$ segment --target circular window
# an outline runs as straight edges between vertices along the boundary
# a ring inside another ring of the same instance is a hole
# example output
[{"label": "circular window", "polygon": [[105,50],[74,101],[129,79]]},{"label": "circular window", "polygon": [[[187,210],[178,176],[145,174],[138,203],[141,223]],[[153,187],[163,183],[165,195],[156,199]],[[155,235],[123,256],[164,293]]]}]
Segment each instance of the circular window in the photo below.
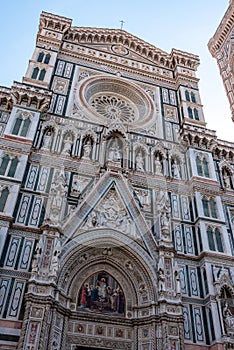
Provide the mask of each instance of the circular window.
[{"label": "circular window", "polygon": [[154,104],[148,95],[137,85],[131,82],[131,84],[123,78],[119,78],[108,76],[103,77],[95,77],[89,78],[81,84],[79,97],[82,104],[91,115],[91,118],[97,118],[106,124],[110,120],[124,123],[125,124],[133,124],[136,126],[144,126],[150,122],[151,122],[154,114]]}]

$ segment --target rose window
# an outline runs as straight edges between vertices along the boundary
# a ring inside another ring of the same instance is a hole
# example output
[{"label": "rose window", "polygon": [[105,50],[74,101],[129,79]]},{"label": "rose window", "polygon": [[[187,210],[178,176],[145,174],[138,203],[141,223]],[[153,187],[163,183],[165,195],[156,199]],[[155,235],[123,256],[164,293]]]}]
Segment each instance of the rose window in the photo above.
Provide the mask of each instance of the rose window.
[{"label": "rose window", "polygon": [[100,96],[94,97],[92,101],[90,101],[91,105],[96,111],[96,112],[109,119],[119,119],[123,121],[130,122],[134,121],[135,117],[136,117],[136,113],[132,107],[128,102],[117,96],[106,95],[102,95]]},{"label": "rose window", "polygon": [[130,82],[123,78],[110,76],[94,76],[83,80],[80,85],[77,102],[82,106],[86,116],[94,121],[105,124],[110,123],[110,120],[121,122],[126,125],[133,125],[137,127],[146,127],[152,124],[155,112],[155,107],[153,102],[147,93],[139,86],[133,82]]}]

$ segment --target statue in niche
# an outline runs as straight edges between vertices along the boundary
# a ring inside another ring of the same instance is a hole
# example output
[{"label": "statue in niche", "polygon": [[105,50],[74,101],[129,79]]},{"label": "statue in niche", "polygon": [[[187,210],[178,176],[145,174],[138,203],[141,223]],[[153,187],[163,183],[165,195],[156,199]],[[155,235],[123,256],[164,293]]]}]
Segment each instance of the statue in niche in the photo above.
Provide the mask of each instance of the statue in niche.
[{"label": "statue in niche", "polygon": [[66,155],[70,155],[71,153],[72,146],[73,140],[71,135],[69,133],[64,139],[64,144],[62,152],[62,154]]},{"label": "statue in niche", "polygon": [[48,217],[52,222],[57,223],[60,219],[63,203],[65,198],[67,194],[68,188],[65,175],[63,171],[59,172],[59,170],[55,175],[54,179],[51,186],[51,205],[50,205]]},{"label": "statue in niche", "polygon": [[168,213],[165,211],[164,210],[161,214],[160,218],[162,230],[164,231],[167,230],[165,231],[169,230],[170,219]]},{"label": "statue in niche", "polygon": [[52,131],[51,129],[47,129],[43,137],[43,140],[41,149],[44,150],[49,150],[51,144],[52,138]]},{"label": "statue in niche", "polygon": [[176,294],[181,294],[181,286],[180,273],[179,268],[177,262],[175,262],[174,269],[174,276],[175,290]]},{"label": "statue in niche", "polygon": [[155,158],[155,163],[154,161],[155,169],[155,174],[159,175],[163,175],[163,170],[162,165],[160,160],[160,156],[158,154]]},{"label": "statue in niche", "polygon": [[151,202],[150,194],[148,190],[140,189],[135,189],[135,191],[134,191],[140,203],[140,206],[145,209],[146,209],[150,206]]},{"label": "statue in niche", "polygon": [[125,300],[123,292],[119,284],[114,278],[107,274],[103,272],[91,276],[82,286],[79,294],[78,303],[78,307],[84,309],[94,312],[109,314],[114,314],[118,315],[120,314],[124,315],[125,304]]},{"label": "statue in niche", "polygon": [[172,176],[175,178],[180,179],[180,175],[179,164],[177,163],[177,159],[175,158],[172,162],[171,168],[172,170]]},{"label": "statue in niche", "polygon": [[158,271],[158,285],[159,293],[162,292],[166,291],[165,290],[165,277],[163,269],[160,267]]},{"label": "statue in niche", "polygon": [[90,159],[90,155],[92,148],[92,144],[90,139],[89,139],[84,143],[83,148],[83,153],[82,158],[85,159]]},{"label": "statue in niche", "polygon": [[144,171],[145,170],[144,167],[144,158],[141,150],[137,153],[136,158],[136,170]]},{"label": "statue in niche", "polygon": [[223,171],[223,182],[225,187],[229,189],[231,189],[231,177],[229,173],[225,168]]},{"label": "statue in niche", "polygon": [[158,201],[158,211],[160,212],[164,209],[165,211],[169,213],[171,210],[170,198],[169,197],[168,192],[165,192],[161,190],[160,192],[159,190],[158,198],[157,203]]},{"label": "statue in niche", "polygon": [[234,316],[231,311],[229,307],[228,306],[227,302],[225,302],[225,305],[223,311],[224,322],[225,324],[227,333],[234,333]]},{"label": "statue in niche", "polygon": [[108,155],[108,160],[111,161],[116,162],[120,162],[122,159],[122,154],[120,146],[119,146],[117,138],[114,138],[114,139],[110,144]]},{"label": "statue in niche", "polygon": [[90,181],[90,179],[83,177],[77,174],[73,176],[73,180],[71,190],[71,195],[76,196],[80,195],[81,193],[85,188]]}]

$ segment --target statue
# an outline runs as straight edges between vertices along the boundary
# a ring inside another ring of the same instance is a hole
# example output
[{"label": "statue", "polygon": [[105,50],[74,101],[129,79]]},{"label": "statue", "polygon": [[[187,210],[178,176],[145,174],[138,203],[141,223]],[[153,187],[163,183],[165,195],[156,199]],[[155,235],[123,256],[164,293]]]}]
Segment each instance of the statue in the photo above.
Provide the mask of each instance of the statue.
[{"label": "statue", "polygon": [[181,284],[179,271],[176,269],[175,272],[175,288],[176,294],[181,294]]},{"label": "statue", "polygon": [[122,154],[120,148],[120,147],[116,138],[115,138],[113,142],[111,144],[109,149],[108,160],[111,161],[116,162],[120,162],[122,158]]},{"label": "statue", "polygon": [[158,195],[158,201],[157,199],[158,207],[158,211],[161,212],[162,212],[163,208],[168,214],[171,210],[171,208],[170,199],[168,193],[169,192],[165,192],[161,190]]},{"label": "statue", "polygon": [[223,174],[223,178],[224,186],[229,189],[231,188],[231,179],[229,173],[226,171],[224,171]]},{"label": "statue", "polygon": [[180,177],[179,164],[178,164],[176,159],[174,159],[174,160],[171,167],[172,169],[172,176],[175,178],[180,179]]},{"label": "statue", "polygon": [[65,175],[63,171],[60,171],[62,172],[56,174],[52,183],[51,188],[51,203],[47,217],[54,223],[58,222],[62,213],[64,199],[65,199],[68,189],[68,187],[66,182]]},{"label": "statue", "polygon": [[225,306],[223,310],[224,322],[227,328],[227,332],[228,331],[232,330],[230,331],[234,332],[234,315],[233,315],[228,307],[228,305],[226,301]]},{"label": "statue", "polygon": [[66,155],[70,155],[72,147],[72,141],[73,141],[71,136],[69,134],[64,140],[64,146],[62,152],[62,154]]},{"label": "statue", "polygon": [[155,167],[155,173],[158,175],[163,175],[162,166],[161,162],[159,158],[159,157],[158,155],[155,159],[155,163],[154,161]]},{"label": "statue", "polygon": [[52,259],[51,258],[50,275],[51,277],[55,277],[57,276],[57,272],[59,267],[59,255],[61,252],[61,243],[59,239],[58,238],[57,242],[54,247]]},{"label": "statue", "polygon": [[86,159],[90,159],[90,154],[92,149],[92,145],[90,139],[83,145],[83,153],[82,158]]},{"label": "statue", "polygon": [[49,150],[52,139],[52,132],[49,128],[45,133],[43,139],[42,148],[40,149],[45,150]]},{"label": "statue", "polygon": [[164,210],[161,214],[160,218],[162,230],[167,230],[169,229],[169,225],[170,221],[168,215]]},{"label": "statue", "polygon": [[136,170],[144,171],[145,170],[144,167],[144,159],[142,153],[142,151],[139,151],[136,156]]},{"label": "statue", "polygon": [[162,268],[159,268],[158,273],[158,286],[159,292],[164,292],[165,290],[165,277],[164,272]]}]

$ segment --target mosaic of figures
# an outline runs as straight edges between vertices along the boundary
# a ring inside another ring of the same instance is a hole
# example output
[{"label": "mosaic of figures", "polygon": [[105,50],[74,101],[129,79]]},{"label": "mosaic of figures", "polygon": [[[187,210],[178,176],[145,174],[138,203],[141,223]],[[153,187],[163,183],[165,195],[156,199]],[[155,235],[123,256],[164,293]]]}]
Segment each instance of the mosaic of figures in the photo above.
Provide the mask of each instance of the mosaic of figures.
[{"label": "mosaic of figures", "polygon": [[125,305],[125,300],[123,292],[120,285],[118,283],[113,277],[105,273],[100,272],[100,273],[93,275],[89,279],[85,281],[81,288],[79,295],[79,299],[78,304],[80,309],[84,309],[93,312],[98,312],[110,314],[119,314],[124,315]]}]

